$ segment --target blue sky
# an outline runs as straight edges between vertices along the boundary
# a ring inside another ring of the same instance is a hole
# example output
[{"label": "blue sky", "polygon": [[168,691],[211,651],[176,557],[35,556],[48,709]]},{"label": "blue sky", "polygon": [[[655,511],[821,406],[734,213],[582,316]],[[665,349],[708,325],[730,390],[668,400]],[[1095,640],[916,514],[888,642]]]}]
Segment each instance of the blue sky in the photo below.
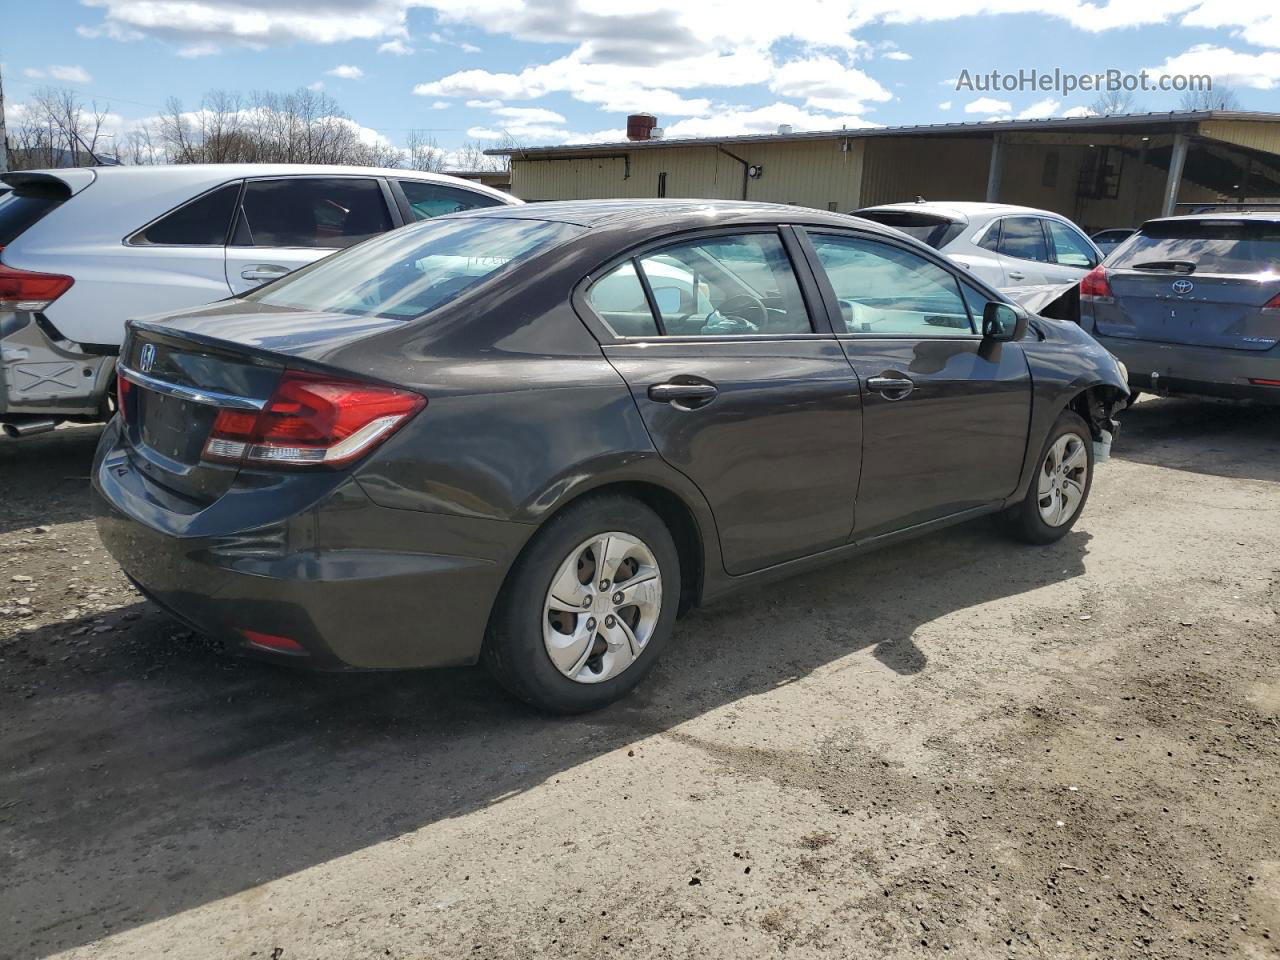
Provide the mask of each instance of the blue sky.
[{"label": "blue sky", "polygon": [[[43,85],[67,86],[109,108],[120,131],[159,113],[170,96],[194,110],[209,89],[284,91],[321,83],[369,137],[401,145],[410,129],[424,130],[447,149],[478,140],[489,146],[505,134],[525,145],[617,138],[628,112],[644,108],[658,115],[669,136],[768,132],[784,122],[805,129],[1056,115],[1086,109],[1096,94],[1022,91],[985,94],[953,88],[959,73],[1034,69],[1089,73],[1106,70],[1209,74],[1233,88],[1244,109],[1280,110],[1280,7],[1269,3],[1224,4],[1221,0],[1169,0],[1157,11],[1148,0],[1117,0],[1106,4],[1037,0],[655,0],[629,7],[607,0],[258,0],[252,3],[222,0],[46,0],[38,16],[8,21],[0,38],[0,55],[12,116],[21,117],[23,101]],[[1179,93],[1138,93],[1137,105],[1151,111],[1177,108]]]}]

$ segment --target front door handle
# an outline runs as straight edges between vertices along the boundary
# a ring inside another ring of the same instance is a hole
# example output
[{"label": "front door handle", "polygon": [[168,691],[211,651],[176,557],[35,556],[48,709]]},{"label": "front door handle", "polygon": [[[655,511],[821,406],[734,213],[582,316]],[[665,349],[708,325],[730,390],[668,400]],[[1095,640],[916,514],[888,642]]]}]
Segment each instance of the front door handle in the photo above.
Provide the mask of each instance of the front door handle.
[{"label": "front door handle", "polygon": [[262,282],[276,279],[291,271],[287,267],[273,264],[261,264],[248,267],[241,271],[241,277],[247,281]]},{"label": "front door handle", "polygon": [[1026,275],[1020,272],[1012,272],[1012,271],[1008,273],[1009,279],[1021,281],[1021,280],[1025,279]]},{"label": "front door handle", "polygon": [[903,376],[895,376],[883,375],[871,377],[867,381],[867,385],[870,390],[877,393],[889,400],[899,400],[910,394],[914,389],[915,383],[910,379]]},{"label": "front door handle", "polygon": [[719,389],[713,384],[705,382],[697,382],[685,383],[669,382],[651,385],[647,392],[650,399],[657,402],[670,403],[678,409],[689,410],[706,404],[715,398]]}]

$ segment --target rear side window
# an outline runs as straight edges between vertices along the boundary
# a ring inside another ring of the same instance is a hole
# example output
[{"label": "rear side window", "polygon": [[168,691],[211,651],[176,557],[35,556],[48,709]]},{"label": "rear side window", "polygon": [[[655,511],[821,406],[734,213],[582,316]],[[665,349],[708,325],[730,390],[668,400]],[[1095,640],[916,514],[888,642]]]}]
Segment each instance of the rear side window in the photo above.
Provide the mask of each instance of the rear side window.
[{"label": "rear side window", "polygon": [[176,209],[130,237],[130,242],[136,244],[201,246],[224,246],[240,188],[238,180],[209,192]]},{"label": "rear side window", "polygon": [[501,205],[501,201],[488,195],[447,185],[417,180],[399,180],[399,184],[416,220],[421,220],[472,209]]},{"label": "rear side window", "polygon": [[583,232],[580,226],[546,221],[479,217],[427,221],[378,236],[356,248],[324,258],[262,288],[242,295],[245,300],[295,309],[412,320],[506,271],[511,265]]},{"label": "rear side window", "polygon": [[1130,243],[1115,253],[1116,260],[1108,265],[1120,268],[1159,270],[1174,270],[1188,263],[1196,273],[1251,274],[1273,269],[1280,260],[1280,221],[1214,219],[1155,222],[1144,225]]},{"label": "rear side window", "polygon": [[59,182],[55,184],[35,183],[25,183],[0,194],[0,247],[7,245],[47,214],[69,198],[70,190]]},{"label": "rear side window", "polygon": [[731,236],[717,236],[668,246],[638,259],[654,295],[664,333],[682,336],[718,336],[809,333],[813,328],[785,247],[776,233],[756,233]]},{"label": "rear side window", "polygon": [[1013,258],[1043,262],[1047,262],[1049,258],[1047,246],[1040,219],[1035,217],[1007,217],[1002,220],[999,252]]},{"label": "rear side window", "polygon": [[272,180],[251,181],[247,184],[233,243],[237,246],[270,247],[343,248],[391,229],[393,225],[378,180],[356,178],[287,178]]}]

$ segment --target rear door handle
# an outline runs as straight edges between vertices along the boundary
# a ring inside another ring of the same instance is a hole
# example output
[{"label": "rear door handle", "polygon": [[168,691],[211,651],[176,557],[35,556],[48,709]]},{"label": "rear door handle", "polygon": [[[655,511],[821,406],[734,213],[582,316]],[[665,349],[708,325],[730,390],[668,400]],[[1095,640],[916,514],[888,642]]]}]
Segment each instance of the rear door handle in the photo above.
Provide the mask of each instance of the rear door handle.
[{"label": "rear door handle", "polygon": [[704,382],[684,383],[669,382],[651,385],[647,391],[649,399],[659,402],[670,403],[678,409],[692,409],[710,402],[718,393],[718,388],[713,384]]},{"label": "rear door handle", "polygon": [[262,282],[278,278],[291,271],[286,267],[272,264],[261,264],[245,268],[240,274],[243,279],[251,281]]},{"label": "rear door handle", "polygon": [[891,376],[875,376],[867,379],[867,385],[870,390],[878,393],[886,399],[891,400],[896,400],[904,398],[914,390],[914,383],[910,378]]}]

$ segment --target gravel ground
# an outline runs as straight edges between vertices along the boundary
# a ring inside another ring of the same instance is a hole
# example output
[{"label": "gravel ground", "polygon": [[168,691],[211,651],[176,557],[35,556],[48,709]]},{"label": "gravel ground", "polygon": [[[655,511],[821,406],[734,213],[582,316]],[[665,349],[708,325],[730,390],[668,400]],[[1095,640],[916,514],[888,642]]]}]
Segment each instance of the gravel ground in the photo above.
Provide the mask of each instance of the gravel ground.
[{"label": "gravel ground", "polygon": [[339,676],[302,674],[225,657],[139,600],[98,545],[88,513],[86,473],[96,431],[77,427],[0,449],[0,956],[241,958],[694,957],[1274,957],[1280,940],[1280,628],[1280,415],[1263,410],[1158,399],[1137,404],[1076,530],[1050,549],[1011,545],[981,521],[715,605],[684,619],[668,656],[633,697],[585,719],[547,719],[505,699],[479,671]]}]

